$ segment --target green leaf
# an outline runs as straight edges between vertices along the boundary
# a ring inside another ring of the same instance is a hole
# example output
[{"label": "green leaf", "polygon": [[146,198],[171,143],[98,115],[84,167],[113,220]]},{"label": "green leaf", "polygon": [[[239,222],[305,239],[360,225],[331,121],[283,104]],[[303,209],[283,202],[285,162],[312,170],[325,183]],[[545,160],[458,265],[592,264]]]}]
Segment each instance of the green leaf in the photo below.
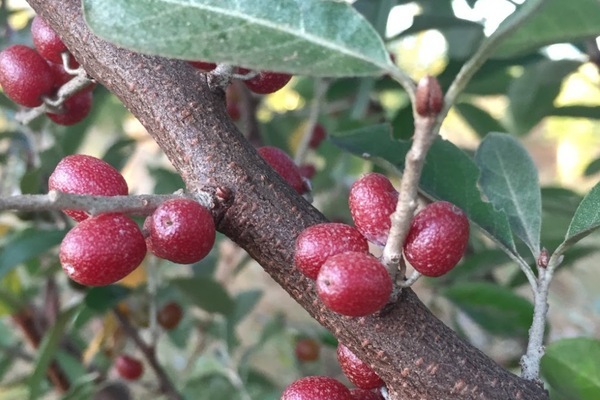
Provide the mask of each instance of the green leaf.
[{"label": "green leaf", "polygon": [[14,267],[22,263],[39,256],[60,243],[66,234],[65,230],[41,230],[29,228],[17,233],[8,239],[0,249],[0,278],[4,277]]},{"label": "green leaf", "polygon": [[503,126],[485,110],[470,103],[465,102],[461,102],[455,105],[456,109],[465,120],[481,138],[485,137],[490,132],[496,132],[505,130]]},{"label": "green leaf", "polygon": [[121,170],[125,165],[133,153],[135,149],[137,142],[133,139],[128,138],[124,138],[117,141],[110,146],[106,151],[102,159],[118,170]]},{"label": "green leaf", "polygon": [[[555,43],[571,42],[594,37],[600,35],[600,3],[596,0],[574,0],[570,1],[560,0],[547,0],[545,5],[532,16],[523,26],[518,29],[500,45],[494,57],[505,58],[533,51],[547,45]],[[528,0],[516,12],[527,12],[527,7],[535,7],[537,3],[545,0]],[[502,23],[498,30],[509,27],[513,14]]]},{"label": "green leaf", "polygon": [[[463,209],[471,221],[477,225],[492,238],[507,250],[515,252],[515,246],[506,215],[502,212],[495,210],[491,204],[483,201],[477,186],[477,181],[479,177],[479,170],[473,161],[464,152],[448,141],[438,138],[434,143],[427,156],[420,182],[420,190],[429,197],[448,201]],[[390,126],[383,124],[361,129],[336,134],[331,137],[331,141],[338,146],[360,156],[369,159],[386,167],[392,166],[399,171],[403,171],[405,157],[410,147],[411,142],[392,140],[390,132]]]},{"label": "green leaf", "polygon": [[219,313],[227,315],[233,311],[234,307],[234,302],[224,288],[217,282],[207,277],[191,277],[189,278],[178,278],[170,281],[170,284],[178,288],[192,303],[208,312]]},{"label": "green leaf", "polygon": [[169,194],[181,189],[185,189],[185,184],[180,176],[176,173],[172,171],[166,169],[160,168],[149,168],[148,170],[150,174],[155,180],[155,184],[153,192],[157,194]]},{"label": "green leaf", "polygon": [[572,244],[582,239],[600,226],[600,183],[597,183],[592,189],[584,198],[577,209],[572,219],[565,237],[564,244]]},{"label": "green leaf", "polygon": [[456,284],[443,291],[443,295],[463,311],[472,319],[484,329],[492,334],[501,336],[520,337],[526,338],[533,316],[533,305],[526,299],[515,294],[510,290],[492,283],[477,282],[475,283],[464,283]]},{"label": "green leaf", "polygon": [[90,288],[84,298],[84,304],[91,310],[100,314],[114,307],[125,298],[131,294],[131,290],[121,285],[109,285],[107,286]]},{"label": "green leaf", "polygon": [[40,389],[40,385],[45,377],[48,368],[53,359],[62,338],[65,332],[66,326],[71,319],[77,307],[73,307],[61,313],[52,327],[46,334],[43,339],[37,352],[37,358],[34,364],[35,368],[28,382],[29,390],[29,399],[34,400],[39,398]]},{"label": "green leaf", "polygon": [[589,163],[584,172],[585,177],[586,176],[590,176],[600,172],[600,158],[598,158]]},{"label": "green leaf", "polygon": [[546,348],[546,352],[541,362],[541,372],[552,389],[570,400],[597,400],[600,393],[600,341],[592,338],[569,338],[552,343]]},{"label": "green leaf", "polygon": [[235,306],[232,312],[229,317],[231,323],[234,325],[238,324],[242,320],[251,312],[262,297],[263,293],[262,290],[250,290],[239,293],[236,297],[235,300]]},{"label": "green leaf", "polygon": [[505,212],[514,233],[526,243],[535,258],[539,254],[540,248],[541,216],[541,194],[537,170],[531,158],[519,141],[509,135],[500,133],[489,133],[482,142],[475,155],[475,160],[481,171],[479,183],[482,191],[497,210],[501,210]]},{"label": "green leaf", "polygon": [[350,5],[344,2],[308,0],[115,0],[108,2],[101,0],[83,0],[86,21],[95,34],[124,48],[148,54],[190,60],[201,60],[238,65],[254,69],[279,71],[302,75],[323,76],[355,76],[378,75],[393,68],[381,38],[370,24]]},{"label": "green leaf", "polygon": [[555,107],[551,110],[550,110],[548,115],[552,116],[577,118],[596,119],[596,120],[600,119],[600,108],[596,106],[576,105],[568,106]]},{"label": "green leaf", "polygon": [[546,60],[527,67],[522,75],[513,81],[508,90],[510,116],[514,131],[518,134],[523,134],[528,132],[544,117],[551,114],[555,108],[554,101],[561,89],[563,79],[573,72],[582,64],[578,61],[566,60],[553,61]]}]

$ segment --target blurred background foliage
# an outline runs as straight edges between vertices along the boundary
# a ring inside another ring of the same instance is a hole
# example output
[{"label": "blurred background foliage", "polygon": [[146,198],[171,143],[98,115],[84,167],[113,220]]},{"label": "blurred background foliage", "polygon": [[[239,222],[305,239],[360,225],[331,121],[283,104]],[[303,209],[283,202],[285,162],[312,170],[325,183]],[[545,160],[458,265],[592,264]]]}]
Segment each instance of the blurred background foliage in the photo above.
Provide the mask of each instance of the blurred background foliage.
[{"label": "blurred background foliage", "polygon": [[[343,379],[334,359],[336,339],[317,324],[237,246],[221,236],[209,257],[195,265],[182,266],[148,257],[140,268],[118,285],[87,290],[67,280],[58,263],[57,246],[72,222],[57,212],[0,212],[0,400],[34,398],[88,399],[100,390],[112,390],[120,379],[110,366],[117,353],[139,354],[110,311],[118,306],[146,339],[156,344],[160,361],[188,399],[278,399],[281,389],[300,376],[319,373]],[[506,58],[492,59],[478,72],[443,125],[441,135],[471,155],[488,132],[507,132],[521,140],[537,166],[542,186],[543,221],[542,244],[552,251],[563,239],[569,222],[583,196],[598,180],[600,168],[600,54],[595,36],[571,38],[567,32],[571,24],[583,24],[580,14],[565,15],[564,38],[549,45]],[[60,127],[42,117],[25,127],[15,123],[16,105],[0,94],[0,196],[46,192],[48,175],[62,157],[76,152],[99,156],[122,171],[133,193],[170,193],[184,186],[154,141],[113,95],[99,85],[95,90],[93,114],[73,127]],[[428,306],[454,329],[501,364],[516,371],[525,346],[533,308],[525,277],[507,256],[474,229],[467,256],[455,270],[440,279],[421,279],[415,289]],[[416,80],[427,74],[437,75],[444,90],[479,44],[520,2],[504,0],[358,0],[352,4],[385,36],[386,45],[396,62]],[[298,150],[318,85],[329,85],[319,107],[318,121],[329,135],[388,122],[396,139],[408,139],[412,134],[412,113],[406,93],[389,77],[321,80],[297,76],[282,90],[259,100],[256,114],[259,130],[258,143],[277,146],[294,156]],[[548,342],[553,342],[543,363],[543,375],[552,385],[552,399],[597,399],[600,395],[598,362],[583,367],[576,360],[600,355],[600,279],[595,270],[599,259],[598,235],[592,235],[568,253],[551,291]],[[315,165],[317,173],[312,180],[314,205],[330,219],[351,223],[347,202],[349,186],[362,172],[388,170],[340,149],[328,138],[316,149],[307,151],[301,162]],[[3,1],[0,16],[0,49],[15,43],[31,44],[29,28],[33,14],[24,1]],[[164,331],[152,316],[156,309],[173,300],[184,308],[184,319],[174,330]],[[54,358],[73,384],[67,395],[56,395],[45,375],[45,367]],[[317,362],[300,362],[294,354],[296,340],[307,337],[317,340],[323,347]],[[33,347],[17,326],[27,314],[38,321],[41,336]],[[145,398],[156,383],[149,369],[140,382],[128,383],[131,398]],[[239,120],[239,128],[245,133],[247,121]]]}]

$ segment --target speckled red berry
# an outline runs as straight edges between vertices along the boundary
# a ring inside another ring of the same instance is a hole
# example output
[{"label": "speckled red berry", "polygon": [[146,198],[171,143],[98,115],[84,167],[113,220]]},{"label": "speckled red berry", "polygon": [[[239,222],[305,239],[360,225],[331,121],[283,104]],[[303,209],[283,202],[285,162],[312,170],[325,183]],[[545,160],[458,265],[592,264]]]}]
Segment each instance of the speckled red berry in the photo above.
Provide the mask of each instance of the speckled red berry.
[{"label": "speckled red berry", "polygon": [[391,224],[390,217],[395,210],[398,199],[398,193],[394,188],[388,178],[383,175],[376,173],[369,173],[360,178],[352,185],[349,196],[349,205],[352,217],[357,228],[368,240],[381,246],[385,245]]},{"label": "speckled red berry", "polygon": [[86,219],[69,231],[61,243],[59,255],[62,266],[69,278],[81,284],[89,286],[102,286],[114,283],[125,277],[140,265],[146,253],[146,245],[142,234],[137,224],[125,215],[114,213],[108,213]]},{"label": "speckled red berry", "polygon": [[373,389],[378,388],[384,385],[384,383],[371,367],[362,361],[349,349],[339,342],[337,349],[337,355],[338,361],[344,373],[353,384],[358,387],[364,389]]},{"label": "speckled red berry", "polygon": [[312,164],[303,164],[298,167],[301,175],[305,178],[308,179],[312,179],[316,173],[316,167]]},{"label": "speckled red berry", "polygon": [[60,113],[46,113],[49,118],[54,122],[60,125],[68,126],[73,125],[83,120],[89,113],[92,107],[93,93],[89,90],[84,90],[69,97],[64,103],[62,107],[64,112]]},{"label": "speckled red berry", "polygon": [[215,225],[210,211],[194,200],[181,198],[168,200],[161,204],[154,212],[150,221],[150,232],[151,250],[158,257],[182,264],[189,264],[197,262],[204,258],[209,253],[215,242]]},{"label": "speckled red berry", "polygon": [[[94,157],[85,155],[70,155],[62,159],[50,176],[48,184],[50,190],[55,190],[67,193],[77,194],[107,196],[128,195],[128,187],[125,180],[119,171],[104,161]],[[72,210],[64,210],[65,213],[77,221],[81,221],[87,218],[88,214],[84,211]]]},{"label": "speckled red berry", "polygon": [[157,314],[157,320],[158,324],[166,330],[171,330],[175,328],[180,322],[183,317],[183,309],[178,303],[174,302],[169,302],[160,309]]},{"label": "speckled red berry", "polygon": [[311,138],[309,142],[309,147],[313,149],[316,149],[322,142],[325,138],[326,136],[326,132],[324,127],[320,124],[316,124],[313,130]]},{"label": "speckled red berry", "polygon": [[42,105],[42,96],[48,96],[52,93],[54,86],[54,76],[45,59],[40,56],[36,51],[26,46],[20,45],[13,45],[0,52],[0,84],[6,96],[16,103],[28,107],[36,107]]},{"label": "speckled red berry", "polygon": [[[69,51],[62,40],[54,30],[40,17],[36,15],[33,19],[31,27],[32,40],[39,54],[46,59],[54,63],[62,64],[62,60],[61,53]],[[71,54],[69,67],[74,68],[78,67],[78,65]]]},{"label": "speckled red berry", "polygon": [[320,346],[319,342],[314,339],[310,338],[301,338],[296,341],[295,348],[295,354],[297,359],[302,362],[310,362],[315,361],[319,358],[320,350]]},{"label": "speckled red berry", "polygon": [[143,364],[137,359],[127,355],[119,355],[115,361],[115,367],[120,376],[125,379],[130,380],[137,380],[142,376],[143,372]]},{"label": "speckled red berry", "polygon": [[355,228],[345,224],[339,223],[321,223],[307,228],[301,232],[296,241],[294,260],[296,266],[303,274],[312,279],[316,279],[321,268],[328,258],[334,255],[350,251],[359,252],[368,254],[369,250],[367,241]]},{"label": "speckled red berry", "polygon": [[[254,77],[248,80],[243,81],[246,86],[253,92],[259,94],[268,94],[276,92],[282,88],[291,80],[292,76],[288,74],[265,71],[261,71]],[[251,72],[250,70],[243,68],[239,68],[238,73],[241,74],[247,74]]]},{"label": "speckled red berry", "polygon": [[435,277],[440,276],[448,272],[460,261],[467,247],[469,236],[469,223],[466,214],[458,207],[448,202],[440,201],[429,205],[419,212],[412,221],[409,232],[404,245],[404,254],[406,259],[417,271],[426,276]]},{"label": "speckled red berry", "polygon": [[189,64],[202,71],[207,72],[211,71],[216,68],[216,64],[215,63],[200,61],[189,61]]},{"label": "speckled red berry", "polygon": [[376,391],[369,390],[357,388],[353,389],[351,389],[350,393],[351,391],[352,400],[384,400],[383,396],[380,392]]},{"label": "speckled red berry", "polygon": [[342,383],[332,378],[324,376],[309,376],[297,380],[287,387],[281,396],[281,400],[352,400],[350,392]]},{"label": "speckled red berry", "polygon": [[380,310],[388,301],[392,290],[392,284],[390,276],[384,266],[372,255],[358,252],[347,252],[330,256],[322,266],[316,279],[317,292],[324,304],[333,311],[343,315],[352,316],[366,316]]},{"label": "speckled red berry", "polygon": [[287,183],[295,189],[298,194],[303,194],[309,191],[309,188],[302,176],[298,167],[290,157],[282,150],[276,147],[268,146],[264,146],[257,149],[258,153]]}]

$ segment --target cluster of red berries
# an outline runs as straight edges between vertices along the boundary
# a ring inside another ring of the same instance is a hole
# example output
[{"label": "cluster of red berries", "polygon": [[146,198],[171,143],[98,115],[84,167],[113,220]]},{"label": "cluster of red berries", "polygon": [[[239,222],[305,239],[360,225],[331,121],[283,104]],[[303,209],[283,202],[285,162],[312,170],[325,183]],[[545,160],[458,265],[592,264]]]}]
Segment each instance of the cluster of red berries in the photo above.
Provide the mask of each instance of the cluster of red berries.
[{"label": "cluster of red berries", "polygon": [[[43,20],[37,15],[32,22],[31,31],[35,49],[22,45],[12,45],[0,52],[0,85],[7,97],[16,103],[28,107],[36,107],[42,105],[45,99],[49,99],[55,96],[59,88],[74,77],[63,68],[61,55],[69,51],[54,30]],[[46,113],[49,118],[57,124],[66,125],[72,125],[78,123],[89,114],[92,106],[92,84],[66,100],[62,105],[62,113]],[[79,66],[70,54],[69,67],[75,67]]]},{"label": "cluster of red berries", "polygon": [[340,382],[332,378],[324,376],[311,376],[299,379],[288,386],[282,395],[281,400],[381,400],[384,398],[378,390],[385,384],[381,379],[368,365],[363,362],[345,346],[340,343],[337,348],[337,358],[342,370],[350,382],[357,387],[350,390]]},{"label": "cluster of red berries", "polygon": [[[385,245],[391,224],[390,217],[396,208],[398,193],[388,179],[380,174],[372,173],[364,176],[355,182],[351,188],[349,198],[350,209],[356,228],[340,223],[322,223],[307,228],[297,237],[295,253],[295,265],[306,276],[316,281],[316,290],[323,303],[333,311],[348,316],[364,316],[379,311],[389,300],[393,286],[388,272],[378,259],[369,254],[368,240],[381,246]],[[443,275],[458,263],[465,251],[469,236],[469,224],[465,213],[451,203],[440,201],[431,204],[418,213],[412,221],[404,246],[405,259],[421,274],[432,277]]]},{"label": "cluster of red berries", "polygon": [[[215,225],[210,211],[195,201],[187,198],[166,200],[146,220],[144,224],[146,235],[130,217],[120,213],[106,213],[90,217],[86,212],[75,210],[65,210],[66,214],[80,223],[69,231],[61,243],[59,256],[62,266],[71,279],[81,284],[89,286],[101,286],[114,283],[126,276],[139,266],[148,250],[159,257],[173,262],[187,264],[199,261],[208,254],[215,241]],[[87,155],[70,155],[61,160],[49,178],[49,189],[74,194],[104,196],[128,195],[128,187],[124,178],[116,169],[102,160]]]}]

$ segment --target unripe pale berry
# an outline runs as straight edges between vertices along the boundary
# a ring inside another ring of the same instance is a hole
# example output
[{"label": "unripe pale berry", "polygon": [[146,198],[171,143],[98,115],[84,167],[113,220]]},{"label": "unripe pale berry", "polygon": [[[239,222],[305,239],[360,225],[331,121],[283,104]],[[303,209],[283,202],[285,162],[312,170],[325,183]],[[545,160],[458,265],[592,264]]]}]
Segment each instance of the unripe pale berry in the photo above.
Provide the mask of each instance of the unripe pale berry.
[{"label": "unripe pale berry", "polygon": [[337,349],[337,358],[343,372],[354,385],[362,389],[373,389],[378,388],[384,385],[384,383],[378,375],[367,364],[362,361],[349,349],[339,342]]},{"label": "unripe pale berry", "polygon": [[[243,81],[246,86],[253,92],[259,94],[268,94],[276,92],[282,88],[291,80],[292,76],[288,74],[271,72],[269,71],[261,71],[254,77],[248,80]],[[250,70],[243,68],[238,68],[238,74],[248,74]]]},{"label": "unripe pale berry", "polygon": [[130,380],[136,380],[140,378],[143,373],[143,364],[137,359],[127,355],[119,355],[115,361],[115,367],[120,376],[125,379]]},{"label": "unripe pale berry", "polygon": [[0,52],[0,85],[7,97],[16,103],[28,107],[36,107],[42,105],[42,96],[48,96],[52,93],[54,86],[54,77],[45,59],[40,56],[36,51],[26,46],[20,45],[13,45]]},{"label": "unripe pale berry", "polygon": [[420,80],[417,86],[415,97],[415,106],[417,113],[421,116],[426,117],[437,116],[443,107],[443,94],[440,86],[438,80],[434,77],[427,75]]},{"label": "unripe pale berry", "polygon": [[357,388],[353,389],[351,389],[352,400],[384,400],[384,399],[381,393],[376,391],[369,390]]},{"label": "unripe pale berry", "polygon": [[466,214],[458,207],[448,202],[440,201],[429,205],[419,212],[412,221],[404,246],[404,254],[406,259],[417,271],[426,276],[435,277],[440,276],[448,272],[460,261],[467,247],[469,236],[469,224]]},{"label": "unripe pale berry", "polygon": [[350,251],[366,253],[367,255],[369,250],[367,241],[355,228],[345,224],[339,223],[320,223],[322,224],[312,225],[301,232],[296,241],[294,260],[296,266],[303,274],[312,279],[316,279],[321,268],[328,258],[334,255]]},{"label": "unripe pale berry", "polygon": [[387,177],[378,173],[369,173],[357,180],[351,187],[349,197],[349,205],[352,217],[357,228],[368,240],[381,246],[385,246],[391,225],[390,216],[395,210],[398,200],[398,193],[393,186]]},{"label": "unripe pale berry", "polygon": [[276,147],[268,146],[264,146],[257,149],[258,153],[287,183],[295,189],[298,194],[303,194],[309,191],[309,189],[300,172],[299,168],[289,156],[282,150]]},{"label": "unripe pale berry", "polygon": [[343,315],[352,316],[365,316],[380,310],[388,302],[392,289],[392,284],[390,276],[384,266],[372,255],[358,252],[346,252],[329,257],[320,270],[316,281],[317,293],[325,305],[333,311]]},{"label": "unripe pale berry", "polygon": [[157,320],[158,324],[166,330],[171,330],[175,328],[179,323],[183,317],[183,310],[179,304],[175,302],[169,302],[162,307],[158,312],[157,316]]},{"label": "unripe pale berry", "polygon": [[319,357],[320,350],[320,346],[319,342],[314,339],[310,338],[301,338],[296,341],[295,348],[295,354],[297,359],[302,362],[307,362],[316,361]]},{"label": "unripe pale berry", "polygon": [[89,90],[84,90],[69,97],[62,105],[63,112],[58,114],[52,113],[46,113],[49,118],[54,122],[60,125],[68,126],[73,125],[83,120],[89,113],[92,107],[93,93]]},{"label": "unripe pale berry", "polygon": [[168,200],[163,203],[155,210],[149,223],[150,233],[151,251],[158,257],[182,264],[190,264],[201,260],[209,253],[215,242],[215,225],[210,211],[194,200],[181,198]]},{"label": "unripe pale berry", "polygon": [[[40,17],[36,15],[33,19],[31,27],[32,40],[39,54],[46,59],[54,63],[62,64],[62,60],[61,53],[69,51],[62,40],[54,30]],[[77,68],[78,64],[74,59],[72,55],[70,55],[70,68]]]},{"label": "unripe pale berry", "polygon": [[107,213],[86,219],[69,231],[61,243],[59,255],[62,266],[69,278],[81,284],[89,286],[102,286],[114,283],[122,279],[139,266],[146,254],[146,245],[142,233],[135,222],[123,214]]},{"label": "unripe pale berry", "polygon": [[281,400],[352,400],[350,392],[342,383],[332,378],[324,376],[309,376],[297,380],[287,387],[281,396]]},{"label": "unripe pale berry", "polygon": [[[94,157],[85,155],[70,155],[62,159],[50,176],[48,184],[50,190],[55,190],[74,194],[108,196],[124,195],[128,195],[128,187],[125,180],[119,171],[104,161]],[[88,217],[87,212],[76,210],[64,210],[65,213],[77,221],[82,221]]]}]

